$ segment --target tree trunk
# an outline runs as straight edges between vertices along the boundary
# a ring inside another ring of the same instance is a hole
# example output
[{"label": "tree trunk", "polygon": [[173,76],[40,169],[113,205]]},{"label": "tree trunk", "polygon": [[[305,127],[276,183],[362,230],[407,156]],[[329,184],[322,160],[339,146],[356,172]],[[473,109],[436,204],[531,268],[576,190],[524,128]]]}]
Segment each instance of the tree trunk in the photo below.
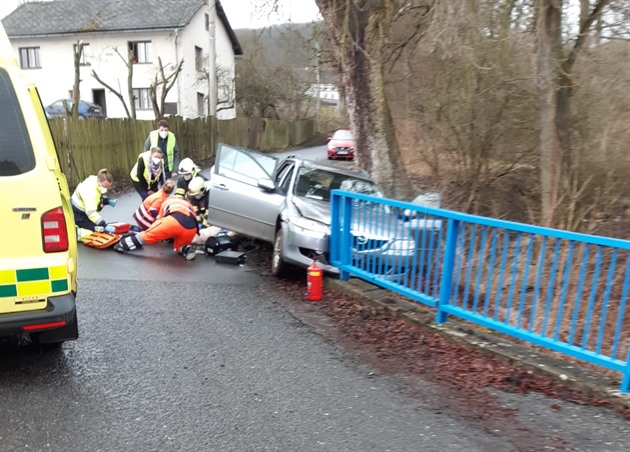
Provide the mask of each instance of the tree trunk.
[{"label": "tree trunk", "polygon": [[316,0],[321,13],[325,20],[325,25],[328,37],[333,41],[337,50],[341,80],[351,127],[355,137],[355,157],[360,167],[368,171],[383,188],[388,196],[399,199],[410,199],[413,194],[411,185],[401,155],[386,94],[383,70],[383,50],[385,43],[385,28],[388,24],[387,9],[387,2],[377,1],[362,8],[354,2],[347,2],[343,0]]},{"label": "tree trunk", "polygon": [[561,0],[540,0],[538,13],[537,34],[537,81],[540,98],[540,163],[542,224],[546,226],[552,226],[559,201],[560,185],[560,175],[562,160],[562,150],[557,128],[557,115],[558,101],[557,94],[558,76],[560,69],[560,63],[557,52],[561,42]]},{"label": "tree trunk", "polygon": [[78,117],[78,110],[80,98],[80,69],[81,57],[84,45],[82,41],[77,41],[74,47],[74,80],[72,97],[73,101],[71,111],[71,115],[74,119]]}]

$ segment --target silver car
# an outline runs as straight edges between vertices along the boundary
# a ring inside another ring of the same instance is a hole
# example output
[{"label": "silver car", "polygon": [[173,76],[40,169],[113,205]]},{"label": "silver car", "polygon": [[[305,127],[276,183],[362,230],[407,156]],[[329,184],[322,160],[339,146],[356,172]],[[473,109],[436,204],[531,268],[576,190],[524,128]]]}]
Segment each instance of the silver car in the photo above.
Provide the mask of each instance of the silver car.
[{"label": "silver car", "polygon": [[[338,273],[338,269],[330,264],[328,254],[331,217],[330,195],[333,188],[382,197],[383,193],[380,187],[363,172],[346,170],[333,166],[297,158],[293,156],[280,160],[272,156],[220,143],[217,150],[215,164],[211,170],[210,185],[209,219],[215,225],[273,244],[272,273],[278,276],[284,274],[290,265],[306,268],[316,259],[325,272]],[[401,229],[384,228],[367,220],[352,225],[352,233],[359,245],[353,245],[353,255],[356,262],[372,261],[377,258],[384,263],[395,258],[396,262],[411,261],[416,251],[415,242],[407,232],[400,233]],[[406,270],[398,265],[395,269],[389,267],[382,270],[392,276]]]}]

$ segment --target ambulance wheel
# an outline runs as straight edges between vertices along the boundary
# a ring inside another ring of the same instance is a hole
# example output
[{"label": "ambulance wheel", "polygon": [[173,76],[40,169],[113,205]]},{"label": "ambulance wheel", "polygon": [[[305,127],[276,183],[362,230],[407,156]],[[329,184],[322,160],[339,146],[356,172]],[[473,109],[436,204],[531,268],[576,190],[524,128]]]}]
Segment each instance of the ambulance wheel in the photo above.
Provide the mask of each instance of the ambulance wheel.
[{"label": "ambulance wheel", "polygon": [[277,277],[282,277],[286,275],[288,270],[289,266],[282,258],[283,242],[283,236],[282,229],[280,228],[276,231],[276,235],[274,240],[272,258],[272,274]]}]

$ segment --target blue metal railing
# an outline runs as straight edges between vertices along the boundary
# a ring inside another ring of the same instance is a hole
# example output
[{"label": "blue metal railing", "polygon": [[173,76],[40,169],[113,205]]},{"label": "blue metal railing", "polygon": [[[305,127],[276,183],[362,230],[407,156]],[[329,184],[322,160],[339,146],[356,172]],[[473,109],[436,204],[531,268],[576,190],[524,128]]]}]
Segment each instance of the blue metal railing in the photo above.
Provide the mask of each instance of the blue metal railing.
[{"label": "blue metal railing", "polygon": [[332,190],[331,263],[340,269],[342,281],[354,275],[436,309],[436,323],[443,323],[452,315],[540,346],[622,373],[621,392],[628,393],[630,386],[630,241],[581,234],[471,215],[337,190]]}]

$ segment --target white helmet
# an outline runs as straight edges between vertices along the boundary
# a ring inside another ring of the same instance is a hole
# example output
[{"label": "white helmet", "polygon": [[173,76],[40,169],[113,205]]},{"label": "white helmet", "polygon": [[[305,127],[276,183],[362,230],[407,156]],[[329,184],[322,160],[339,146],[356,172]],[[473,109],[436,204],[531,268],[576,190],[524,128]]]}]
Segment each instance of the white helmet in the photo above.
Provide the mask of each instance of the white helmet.
[{"label": "white helmet", "polygon": [[204,196],[207,190],[206,183],[205,179],[199,176],[193,178],[190,182],[188,186],[188,193],[189,197],[193,197],[200,198]]},{"label": "white helmet", "polygon": [[180,163],[178,171],[179,174],[186,175],[191,175],[196,169],[197,168],[193,161],[189,158],[184,158]]}]

